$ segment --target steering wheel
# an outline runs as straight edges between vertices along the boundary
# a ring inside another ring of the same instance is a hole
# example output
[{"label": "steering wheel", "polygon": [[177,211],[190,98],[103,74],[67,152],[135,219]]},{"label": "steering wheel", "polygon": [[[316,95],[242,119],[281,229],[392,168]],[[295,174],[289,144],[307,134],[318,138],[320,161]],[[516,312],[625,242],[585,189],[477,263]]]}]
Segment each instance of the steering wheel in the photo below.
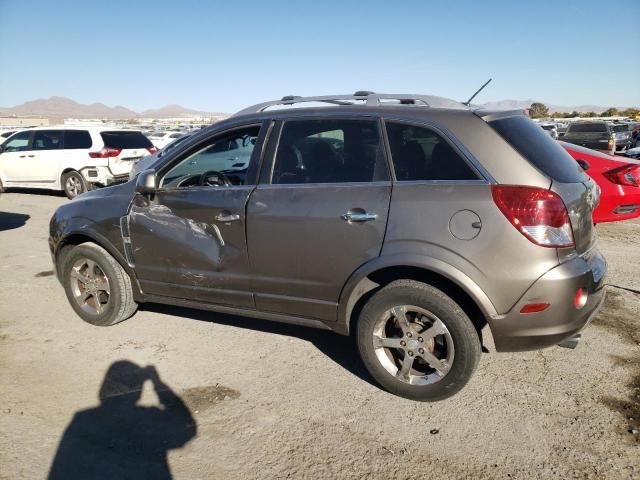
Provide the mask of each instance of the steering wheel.
[{"label": "steering wheel", "polygon": [[232,186],[232,184],[228,177],[224,173],[217,171],[211,170],[204,173],[200,176],[199,185],[204,186]]}]

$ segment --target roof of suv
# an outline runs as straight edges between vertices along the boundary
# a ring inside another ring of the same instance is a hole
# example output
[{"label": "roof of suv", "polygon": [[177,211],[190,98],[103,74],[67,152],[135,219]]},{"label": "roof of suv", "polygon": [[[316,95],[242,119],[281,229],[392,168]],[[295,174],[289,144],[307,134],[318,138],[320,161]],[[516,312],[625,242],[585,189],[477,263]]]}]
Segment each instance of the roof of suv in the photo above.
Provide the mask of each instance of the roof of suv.
[{"label": "roof of suv", "polygon": [[[260,103],[246,108],[234,114],[233,117],[270,112],[290,111],[287,107],[301,106],[308,110],[316,111],[331,106],[343,108],[348,107],[384,108],[406,106],[429,108],[464,110],[469,110],[469,106],[457,101],[443,97],[423,95],[401,94],[382,94],[366,91],[359,91],[352,95],[338,95],[303,97],[290,95],[277,100]],[[303,104],[323,104],[323,106],[307,106]]]},{"label": "roof of suv", "polygon": [[96,132],[113,131],[136,132],[142,131],[138,129],[127,129],[115,127],[93,126],[85,126],[63,125],[51,125],[49,126],[29,127],[16,130],[16,132],[21,131],[27,131],[50,130],[83,130]]}]

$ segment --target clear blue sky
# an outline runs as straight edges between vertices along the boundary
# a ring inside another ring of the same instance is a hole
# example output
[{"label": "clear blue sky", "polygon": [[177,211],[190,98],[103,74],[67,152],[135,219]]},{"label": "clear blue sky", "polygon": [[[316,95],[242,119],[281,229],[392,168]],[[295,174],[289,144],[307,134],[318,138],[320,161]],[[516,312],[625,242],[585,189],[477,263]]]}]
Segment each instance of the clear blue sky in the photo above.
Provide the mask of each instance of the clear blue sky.
[{"label": "clear blue sky", "polygon": [[611,4],[601,0],[507,1],[310,1],[178,1],[0,0],[0,106],[12,106],[32,99],[60,95],[85,103],[99,102],[141,110],[171,103],[208,111],[234,111],[246,105],[290,94],[300,95],[346,93],[361,89],[398,93],[428,93],[464,100],[490,76],[495,80],[476,101],[481,102],[505,99],[533,99],[560,105],[640,106],[640,0],[617,0]]}]

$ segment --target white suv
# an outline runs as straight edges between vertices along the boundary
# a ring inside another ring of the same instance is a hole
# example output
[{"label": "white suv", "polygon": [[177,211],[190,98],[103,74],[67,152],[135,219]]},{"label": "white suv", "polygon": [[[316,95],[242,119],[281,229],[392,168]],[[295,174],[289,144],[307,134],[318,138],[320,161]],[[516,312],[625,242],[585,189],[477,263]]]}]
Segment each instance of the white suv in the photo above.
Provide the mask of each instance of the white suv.
[{"label": "white suv", "polygon": [[127,181],[129,172],[134,162],[145,154],[156,152],[155,147],[140,131],[94,127],[84,128],[68,126],[57,126],[26,129],[12,135],[0,145],[0,191],[7,187],[43,188],[64,191],[69,199],[96,186],[105,186],[115,182]]}]

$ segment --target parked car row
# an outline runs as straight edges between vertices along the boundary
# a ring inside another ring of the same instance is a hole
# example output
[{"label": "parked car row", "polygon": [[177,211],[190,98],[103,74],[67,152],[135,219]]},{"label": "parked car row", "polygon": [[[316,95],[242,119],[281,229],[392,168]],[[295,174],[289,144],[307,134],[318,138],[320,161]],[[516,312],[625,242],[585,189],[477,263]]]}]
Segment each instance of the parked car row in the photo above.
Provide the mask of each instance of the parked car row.
[{"label": "parked car row", "polygon": [[0,190],[11,187],[35,188],[63,190],[69,199],[98,186],[104,186],[127,180],[133,163],[145,154],[153,154],[156,150],[152,143],[140,131],[92,127],[82,128],[62,126],[58,127],[39,127],[22,130],[11,135],[0,146]]},{"label": "parked car row", "polygon": [[538,124],[551,135],[555,139],[559,138],[567,142],[598,150],[607,151],[611,153],[623,152],[638,145],[640,141],[640,122],[612,122],[601,120],[577,120],[570,123],[562,129],[553,122],[542,123]]}]

